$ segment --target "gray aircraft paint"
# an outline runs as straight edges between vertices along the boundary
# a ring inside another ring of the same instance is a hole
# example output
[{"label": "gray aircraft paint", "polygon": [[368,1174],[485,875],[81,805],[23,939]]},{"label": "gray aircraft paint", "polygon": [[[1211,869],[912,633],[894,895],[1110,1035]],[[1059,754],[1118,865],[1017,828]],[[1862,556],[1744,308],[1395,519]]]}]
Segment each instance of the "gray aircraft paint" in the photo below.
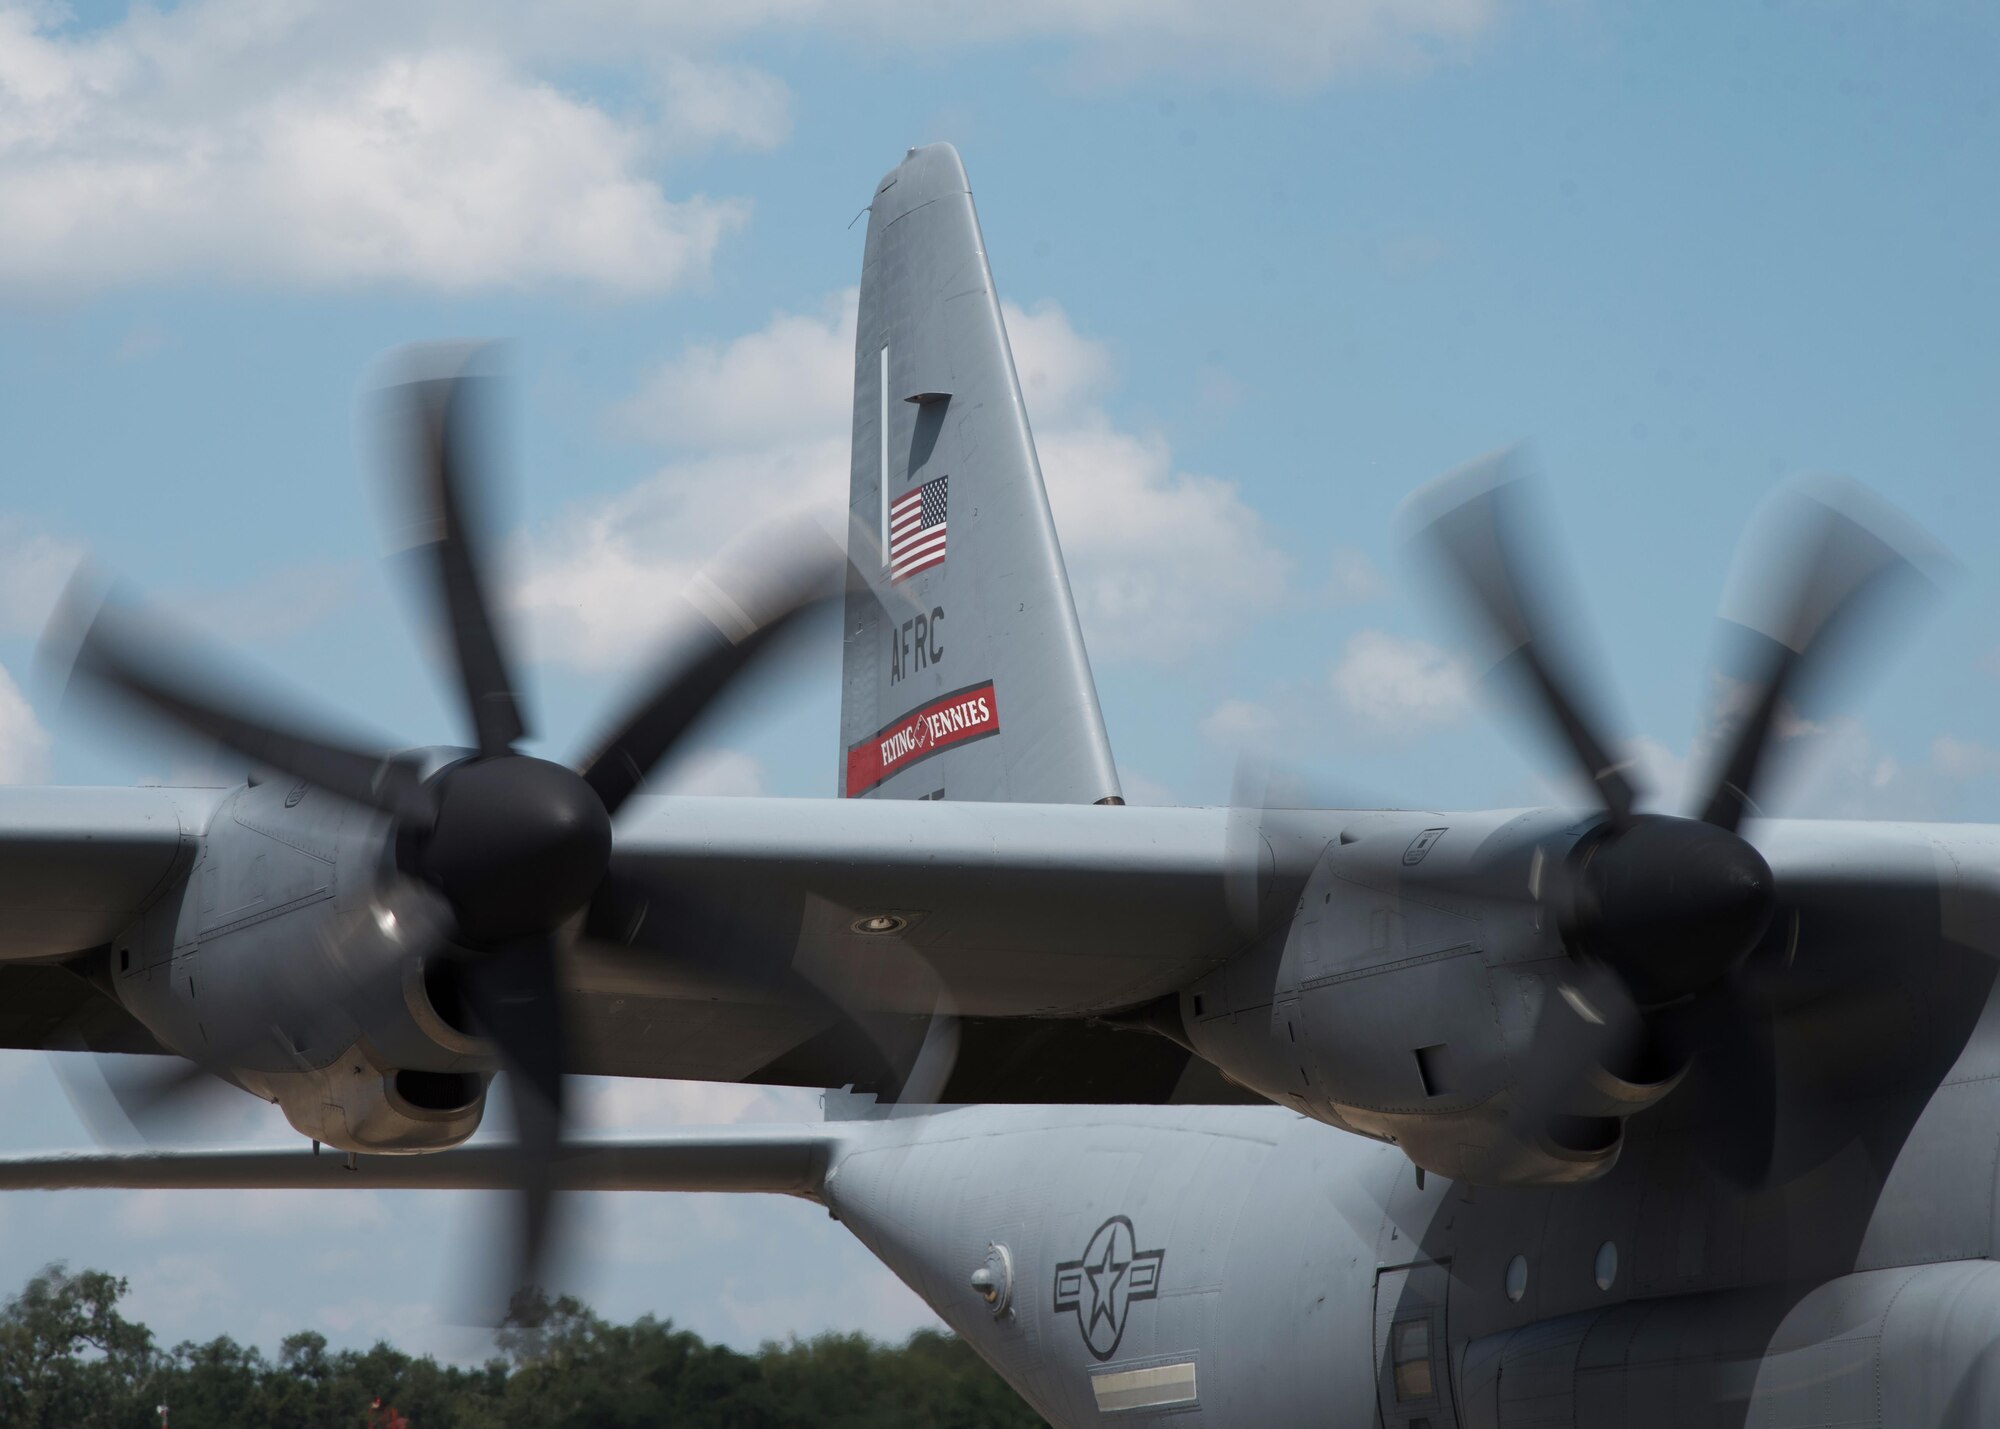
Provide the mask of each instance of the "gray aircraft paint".
[{"label": "gray aircraft paint", "polygon": [[[839,789],[849,797],[1090,804],[1119,796],[1119,786],[968,181],[955,149],[939,144],[915,150],[879,184],[871,202],[858,309]],[[907,545],[891,534],[891,509],[906,499],[922,504],[926,487],[944,495],[943,560],[893,580],[888,558],[935,537],[914,531]]]},{"label": "gray aircraft paint", "polygon": [[[2000,1418],[2000,1196],[1999,828],[1959,825],[1755,822],[1744,830],[1774,870],[1785,1003],[1773,1020],[1786,1101],[1771,1184],[1746,1194],[1707,1169],[1699,1099],[1675,1088],[1593,1084],[1589,1114],[1620,1132],[1583,1165],[1506,1136],[1516,1057],[1566,958],[1520,891],[1581,827],[1568,812],[1114,810],[1078,806],[1116,788],[963,173],[949,148],[916,151],[876,196],[857,365],[855,546],[849,637],[874,620],[874,656],[850,638],[843,720],[873,701],[873,727],[992,678],[1003,732],[912,765],[879,787],[896,800],[938,792],[921,770],[950,769],[950,803],[674,799],[635,801],[616,830],[616,871],[668,907],[695,887],[714,906],[656,947],[585,945],[567,966],[589,1071],[740,1079],[819,1029],[796,1005],[715,987],[670,951],[677,936],[780,959],[859,1006],[924,1014],[944,995],[966,1015],[1106,1018],[1135,1049],[1181,1038],[1238,1083],[1292,1107],[973,1107],[572,1149],[561,1174],[578,1189],[775,1191],[819,1200],[1056,1423],[1455,1426],[1882,1426],[1991,1424]],[[477,1043],[442,1026],[416,978],[363,995],[370,969],[326,956],[338,920],[379,917],[382,826],[305,789],[263,783],[236,790],[0,790],[0,976],[69,979],[71,1001],[3,1018],[9,1045],[46,1046],[82,1025],[85,1045],[229,1056],[232,1076],[329,1138],[405,1150],[452,1144],[477,1124],[478,1102],[440,1117],[396,1102],[397,1069],[479,1073],[493,1065]],[[504,1187],[508,1160],[478,1146],[421,1156],[364,1156],[354,1171],[301,1150],[9,1159],[0,1186]],[[948,558],[900,584],[879,580],[886,455],[891,499],[966,461],[997,502],[951,487]],[[887,619],[944,608],[936,593],[978,597],[975,674],[927,627],[923,666],[887,671]],[[909,307],[908,336],[884,335],[878,293]],[[895,915],[889,940],[858,927],[871,912]],[[257,992],[284,989],[276,1022]],[[909,951],[929,970],[913,992]]]},{"label": "gray aircraft paint", "polygon": [[[1853,1426],[1984,1425],[2000,1401],[2000,1265],[1993,1265],[2000,1010],[1989,1004],[1970,1043],[1889,1159],[1876,1164],[1860,1142],[1785,1186],[1746,1197],[1697,1173],[1682,1124],[1648,1119],[1615,1172],[1589,1186],[1492,1190],[1432,1178],[1420,1189],[1399,1152],[1274,1108],[961,1108],[780,1128],[729,1128],[588,1145],[572,1153],[563,1179],[577,1189],[777,1192],[820,1201],[1054,1423],[1465,1426]],[[363,1157],[355,1171],[301,1149],[9,1158],[0,1162],[0,1186],[471,1188],[508,1184],[504,1156],[480,1147],[422,1157]],[[1117,1217],[1130,1223],[1129,1252],[1158,1252],[1153,1290],[1111,1307],[1113,1262],[1095,1287],[1116,1342],[1102,1358],[1082,1332],[1093,1289],[1062,1290],[1099,1231]],[[1391,1354],[1398,1326],[1415,1320],[1430,1330],[1429,1395],[1398,1403]],[[1184,1395],[1194,1399],[1107,1412],[1105,1393]],[[971,1281],[981,1267],[999,1267],[998,1314]],[[1601,1287],[1593,1270],[1605,1242],[1617,1246],[1617,1274]],[[1526,1269],[1518,1299],[1509,1296],[1508,1267],[1518,1257]]]},{"label": "gray aircraft paint", "polygon": [[224,790],[88,789],[45,790],[0,788],[0,936],[6,958],[59,956],[108,941],[186,875],[196,855],[197,842]]}]

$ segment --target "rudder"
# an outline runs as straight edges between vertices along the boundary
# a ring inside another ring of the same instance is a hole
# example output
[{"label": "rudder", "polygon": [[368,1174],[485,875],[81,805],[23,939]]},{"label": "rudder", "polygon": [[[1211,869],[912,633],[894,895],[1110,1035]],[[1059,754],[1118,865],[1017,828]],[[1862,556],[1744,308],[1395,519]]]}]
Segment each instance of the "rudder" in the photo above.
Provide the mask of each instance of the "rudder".
[{"label": "rudder", "polygon": [[953,146],[916,148],[878,185],[870,213],[858,312],[850,505],[849,567],[843,657],[841,793],[845,796],[1031,802],[1123,802],[965,170]]}]

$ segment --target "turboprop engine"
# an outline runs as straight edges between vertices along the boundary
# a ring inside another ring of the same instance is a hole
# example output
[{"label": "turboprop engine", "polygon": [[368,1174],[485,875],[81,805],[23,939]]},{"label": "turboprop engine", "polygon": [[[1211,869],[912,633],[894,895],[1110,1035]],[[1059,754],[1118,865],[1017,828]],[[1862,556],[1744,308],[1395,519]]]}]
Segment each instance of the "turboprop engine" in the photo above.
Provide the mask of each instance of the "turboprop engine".
[{"label": "turboprop engine", "polygon": [[[1942,557],[1900,518],[1855,486],[1830,484],[1787,492],[1768,512],[1769,536],[1738,563],[1738,586],[1763,587],[1732,623],[1742,649],[1709,731],[1719,754],[1692,818],[1645,811],[1630,764],[1615,757],[1559,618],[1578,604],[1555,587],[1550,553],[1531,546],[1524,484],[1510,452],[1463,468],[1412,499],[1419,538],[1497,663],[1495,679],[1563,751],[1597,797],[1595,809],[1471,815],[1359,814],[1320,857],[1288,922],[1145,1020],[1188,1044],[1238,1082],[1328,1122],[1400,1143],[1419,1167],[1477,1183],[1535,1184],[1589,1179],[1615,1163],[1625,1121],[1693,1081],[1697,1146],[1721,1174],[1743,1185],[1762,1181],[1772,1162],[1778,1099],[1772,1004],[1758,987],[1791,933],[1769,865],[1744,834],[1782,726],[1823,684],[1828,665],[1889,592],[1916,584]],[[1261,845],[1286,833],[1267,811]]]},{"label": "turboprop engine", "polygon": [[[168,1047],[278,1105],[298,1132],[340,1150],[371,1153],[429,1151],[459,1144],[479,1128],[489,1075],[499,1065],[490,1046],[472,1033],[445,964],[411,959],[412,923],[429,911],[408,897],[385,903],[380,871],[387,855],[387,823],[300,782],[268,780],[234,791],[217,806],[201,839],[201,855],[176,896],[162,899],[110,948],[108,976],[116,997]],[[441,768],[457,751],[431,751],[426,763]]]},{"label": "turboprop engine", "polygon": [[[1181,994],[1180,1019],[1193,1050],[1248,1087],[1334,1125],[1399,1144],[1417,1165],[1451,1178],[1486,1184],[1544,1184],[1587,1179],[1607,1170],[1618,1154],[1625,1118],[1653,1106],[1674,1089],[1688,1069],[1689,1054],[1665,1039],[1632,1036],[1630,1005],[1598,985],[1606,972],[1579,964],[1564,943],[1581,932],[1574,913],[1559,915],[1548,895],[1563,868],[1612,869],[1601,819],[1541,809],[1519,813],[1358,815],[1318,861],[1288,926]],[[1702,846],[1705,836],[1670,827],[1694,822],[1668,819],[1647,841],[1693,843],[1714,886],[1703,895],[1680,880],[1704,927],[1681,926],[1735,957],[1765,929],[1770,907],[1770,873],[1746,843],[1734,861]],[[1593,1047],[1586,1063],[1548,1080],[1545,1022],[1596,1016],[1620,1044]],[[1594,930],[1600,951],[1613,950],[1601,914]]]},{"label": "turboprop engine", "polygon": [[142,612],[74,590],[51,627],[51,641],[73,645],[72,679],[114,708],[232,750],[276,777],[226,797],[212,814],[192,873],[108,950],[108,984],[166,1047],[188,1059],[190,1085],[211,1074],[276,1100],[300,1132],[349,1151],[421,1151],[462,1142],[479,1124],[489,1074],[508,1072],[522,1235],[511,1286],[533,1283],[546,1242],[567,1115],[565,1080],[571,1063],[561,966],[599,900],[615,901],[611,820],[718,698],[812,611],[837,598],[845,558],[840,544],[807,523],[767,524],[715,558],[664,622],[667,635],[633,701],[574,766],[525,752],[531,729],[488,562],[475,412],[484,383],[464,349],[422,349],[406,357],[410,378],[384,395],[401,464],[394,541],[416,583],[470,747],[400,751],[342,732],[226,673],[201,645]]}]

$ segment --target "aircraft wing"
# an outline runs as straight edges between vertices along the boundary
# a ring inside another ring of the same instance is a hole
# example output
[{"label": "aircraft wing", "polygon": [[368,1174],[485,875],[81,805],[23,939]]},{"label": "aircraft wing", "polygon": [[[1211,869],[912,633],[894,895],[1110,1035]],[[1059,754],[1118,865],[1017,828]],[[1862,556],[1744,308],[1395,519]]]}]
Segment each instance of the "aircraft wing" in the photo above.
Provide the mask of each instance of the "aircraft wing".
[{"label": "aircraft wing", "polygon": [[[210,1189],[516,1189],[520,1176],[509,1147],[475,1145],[422,1156],[361,1156],[352,1165],[339,1153],[316,1154],[305,1147],[14,1155],[0,1157],[0,1190],[121,1188]],[[704,1128],[662,1137],[585,1140],[567,1146],[555,1168],[560,1185],[575,1190],[762,1192],[816,1197],[841,1133],[838,1124]]]},{"label": "aircraft wing", "polygon": [[[822,986],[839,985],[848,1002],[928,1014],[943,990],[961,1016],[1077,1016],[1135,1006],[1174,991],[1238,952],[1284,913],[1324,847],[1349,817],[1335,812],[1264,819],[1223,809],[858,800],[853,799],[639,798],[615,831],[614,880],[637,895],[639,918],[624,930],[639,949],[729,948],[731,960],[754,969],[759,954],[791,958],[802,975]],[[663,977],[667,965],[640,952],[623,965],[640,981]],[[884,936],[862,926],[870,918],[892,919],[896,930]],[[935,974],[936,984],[912,986],[911,970],[920,965]]]},{"label": "aircraft wing", "polygon": [[[567,979],[586,1070],[609,1075],[715,1078],[797,1086],[849,1085],[895,1095],[894,1066],[908,1066],[937,1010],[956,1017],[959,1051],[941,1100],[1038,1103],[1255,1101],[1175,1042],[1092,1019],[1169,995],[1282,922],[1325,842],[1339,836],[1340,814],[1269,818],[1227,810],[863,800],[659,797],[634,800],[617,827],[611,892],[593,913],[591,938],[570,957]],[[876,917],[896,925],[887,935],[865,931]]]},{"label": "aircraft wing", "polygon": [[[907,1063],[941,1003],[959,1014],[963,1048],[946,1094],[956,1100],[1085,1102],[1238,1101],[1247,1097],[1171,1041],[1081,1020],[1079,1014],[1125,1007],[1162,995],[1241,948],[1251,934],[1227,872],[1234,857],[1268,882],[1273,862],[1260,832],[1221,810],[673,797],[635,799],[620,824],[615,862],[620,889],[647,910],[635,941],[588,939],[566,961],[581,1073],[894,1090],[891,1064]],[[95,961],[117,933],[187,878],[222,790],[139,788],[0,789],[0,1047],[163,1053],[153,1035],[100,988]],[[888,909],[904,926],[887,940],[854,933],[855,921]],[[1310,841],[1292,862],[1301,878],[1318,850]],[[869,1008],[861,1023],[841,1010]],[[801,1001],[797,987],[824,989]]]},{"label": "aircraft wing", "polygon": [[106,943],[190,868],[208,812],[225,791],[157,788],[0,787],[0,956],[12,959],[62,956]]},{"label": "aircraft wing", "polygon": [[74,961],[77,954],[101,947],[189,872],[209,810],[224,790],[153,788],[0,788],[0,958],[0,1047],[76,1047],[109,1052],[155,1052],[161,1050],[149,1032],[113,1001],[96,993]]}]

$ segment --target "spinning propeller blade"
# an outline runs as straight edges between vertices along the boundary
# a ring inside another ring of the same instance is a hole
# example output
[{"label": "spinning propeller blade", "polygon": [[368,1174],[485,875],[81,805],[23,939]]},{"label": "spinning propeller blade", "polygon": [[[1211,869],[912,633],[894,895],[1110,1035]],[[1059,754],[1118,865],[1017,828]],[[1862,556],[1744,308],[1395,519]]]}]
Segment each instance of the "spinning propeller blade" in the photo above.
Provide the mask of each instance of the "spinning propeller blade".
[{"label": "spinning propeller blade", "polygon": [[[394,863],[368,914],[331,931],[330,957],[355,968],[350,995],[357,1020],[416,964],[448,977],[463,1008],[509,1075],[516,1125],[514,1155],[520,1230],[505,1292],[532,1284],[546,1263],[555,1228],[554,1165],[563,1153],[568,1055],[557,961],[569,936],[607,880],[612,815],[745,669],[812,605],[838,592],[842,559],[836,543],[795,526],[766,532],[705,575],[690,600],[699,615],[659,662],[638,702],[580,771],[518,752],[527,725],[493,599],[495,586],[478,507],[485,490],[472,450],[479,379],[465,375],[464,351],[416,353],[407,362],[422,374],[389,394],[400,464],[401,547],[421,566],[422,611],[441,627],[473,747],[438,760],[378,752],[321,732],[240,681],[221,681],[200,649],[153,618],[103,604],[91,612],[79,586],[51,639],[74,646],[73,682],[388,817]],[[139,1115],[230,1068],[209,1058],[157,1090],[119,1098]],[[279,970],[263,993],[273,1024],[301,994]],[[391,943],[391,973],[360,951]]]},{"label": "spinning propeller blade", "polygon": [[1464,611],[1487,638],[1497,659],[1515,662],[1525,676],[1541,720],[1554,731],[1587,781],[1594,787],[1614,827],[1628,824],[1639,796],[1622,761],[1615,758],[1573,672],[1574,658],[1556,637],[1549,611],[1578,605],[1555,589],[1555,564],[1545,551],[1529,551],[1532,526],[1524,481],[1525,459],[1516,448],[1470,463],[1416,493],[1408,502],[1408,514],[1422,525],[1416,537],[1454,589]]},{"label": "spinning propeller blade", "polygon": [[1762,524],[1782,528],[1782,547],[1753,560],[1766,588],[1750,598],[1760,609],[1739,612],[1742,625],[1762,639],[1760,666],[1731,694],[1741,711],[1698,815],[1706,823],[1733,830],[1755,806],[1752,796],[1778,733],[1781,715],[1816,683],[1823,683],[1830,663],[1850,648],[1869,620],[1897,597],[1941,580],[1948,566],[1941,552],[1897,512],[1855,483],[1823,481],[1781,493],[1765,512]]},{"label": "spinning propeller blade", "polygon": [[476,1026],[492,1042],[508,1072],[516,1134],[515,1149],[520,1231],[514,1272],[502,1290],[508,1293],[522,1287],[539,1284],[548,1249],[554,1206],[554,1165],[561,1153],[565,1115],[564,1075],[567,1058],[560,990],[556,975],[557,943],[550,935],[523,939],[468,962],[461,975],[460,991]]},{"label": "spinning propeller blade", "polygon": [[1779,1097],[1770,1007],[1748,995],[1740,969],[1771,923],[1778,895],[1769,866],[1737,830],[1751,810],[1784,714],[1894,590],[1919,585],[1935,551],[1902,518],[1852,484],[1785,494],[1781,544],[1761,555],[1762,608],[1743,623],[1766,636],[1764,658],[1736,702],[1744,709],[1696,819],[1637,812],[1638,794],[1582,697],[1576,665],[1552,632],[1551,613],[1575,604],[1553,594],[1553,555],[1534,545],[1522,461],[1512,450],[1465,467],[1412,498],[1419,538],[1484,644],[1525,671],[1525,710],[1560,742],[1597,792],[1605,818],[1542,877],[1534,895],[1553,911],[1572,963],[1555,975],[1517,1092],[1518,1124],[1551,1135],[1594,1067],[1693,1063],[1699,1144],[1719,1174],[1741,1185],[1759,1184],[1771,1168]]},{"label": "spinning propeller blade", "polygon": [[718,696],[806,615],[838,595],[845,559],[837,543],[812,522],[776,522],[728,551],[695,581],[686,596],[687,612],[647,688],[581,765],[582,775],[614,816],[651,770],[660,765]]},{"label": "spinning propeller blade", "polygon": [[94,601],[87,580],[79,578],[66,594],[53,619],[45,648],[69,646],[71,676],[115,698],[120,704],[230,748],[258,765],[290,775],[355,803],[390,814],[409,814],[421,800],[419,775],[413,762],[385,751],[363,749],[282,711],[274,700],[234,673],[225,672],[210,651],[161,617],[108,601]]},{"label": "spinning propeller blade", "polygon": [[[490,758],[509,753],[527,732],[518,687],[512,677],[489,598],[489,562],[482,550],[483,523],[474,499],[485,492],[466,475],[476,432],[474,408],[494,379],[466,374],[461,360],[449,376],[421,377],[404,383],[394,394],[404,409],[398,423],[406,437],[407,469],[402,486],[408,497],[406,537],[426,568],[436,597],[431,608],[450,641],[458,687],[479,754]],[[448,348],[413,353],[412,364],[454,355]]]}]

